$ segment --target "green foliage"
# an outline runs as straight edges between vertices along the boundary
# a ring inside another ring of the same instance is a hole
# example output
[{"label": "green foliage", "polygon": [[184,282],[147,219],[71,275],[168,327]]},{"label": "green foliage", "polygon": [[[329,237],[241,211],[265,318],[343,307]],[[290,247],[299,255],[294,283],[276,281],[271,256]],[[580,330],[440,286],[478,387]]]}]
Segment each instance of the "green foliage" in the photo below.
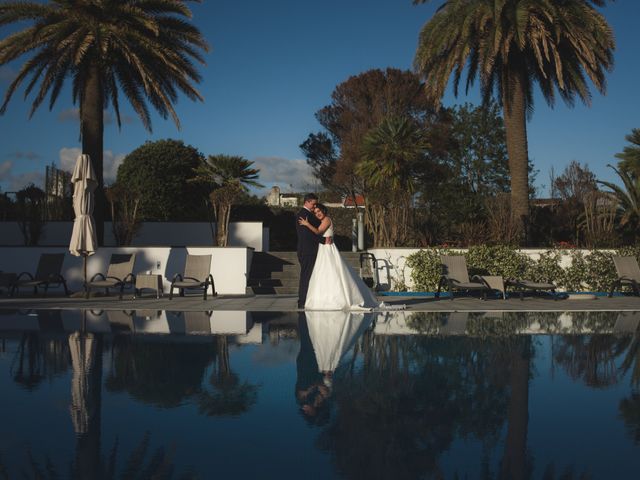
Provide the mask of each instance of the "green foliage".
[{"label": "green foliage", "polygon": [[363,140],[362,149],[363,160],[358,165],[357,172],[365,178],[375,187],[383,185],[388,185],[395,190],[401,189],[408,193],[413,193],[414,189],[415,168],[429,146],[425,137],[425,131],[409,117],[387,117],[377,126],[370,130]]},{"label": "green foliage", "polygon": [[420,291],[436,291],[441,272],[440,255],[462,253],[445,249],[433,248],[419,251],[407,257],[406,261],[406,265],[412,269],[411,278],[413,282],[415,290]]},{"label": "green foliage", "polygon": [[557,282],[559,278],[563,278],[564,271],[560,264],[563,250],[549,250],[540,254],[540,255],[537,261],[531,261],[525,274],[526,278],[536,282]]},{"label": "green foliage", "polygon": [[637,231],[640,224],[640,179],[636,178],[630,173],[624,170],[619,170],[614,167],[609,165],[616,173],[625,187],[621,187],[613,183],[604,181],[598,181],[598,183],[610,189],[610,192],[615,198],[618,203],[619,219],[619,224],[621,228],[629,228],[637,238]]},{"label": "green foliage", "polygon": [[197,166],[195,170],[196,175],[194,180],[202,182],[216,188],[225,187],[229,185],[237,185],[239,191],[246,193],[249,187],[254,187],[261,188],[264,186],[258,182],[259,174],[260,170],[253,168],[254,162],[246,159],[240,156],[221,155],[210,155]]},{"label": "green foliage", "polygon": [[[625,247],[617,251],[594,250],[590,252],[554,249],[543,252],[536,261],[514,247],[506,246],[480,246],[471,248],[465,253],[453,250],[437,248],[419,251],[407,257],[406,265],[412,269],[411,276],[415,291],[435,291],[441,273],[440,256],[446,254],[464,254],[470,275],[475,273],[497,275],[507,278],[525,278],[532,281],[553,282],[561,289],[567,291],[608,291],[617,276],[612,258],[613,255],[631,255],[640,261],[640,246]],[[563,269],[561,262],[564,255],[570,256],[570,264]]]},{"label": "green foliage", "polygon": [[472,247],[465,254],[467,264],[470,274],[488,274],[501,276],[504,278],[521,278],[526,270],[530,261],[528,256],[509,246],[501,245],[491,246],[484,245]]},{"label": "green foliage", "polygon": [[625,146],[622,152],[615,155],[619,160],[618,165],[619,169],[628,172],[637,179],[640,178],[640,129],[635,128],[625,138],[631,145]]},{"label": "green foliage", "polygon": [[188,181],[194,176],[194,171],[204,160],[203,155],[195,148],[177,140],[167,139],[146,143],[127,155],[118,169],[117,178],[118,185],[135,193],[140,200],[140,215],[144,220],[161,221],[182,221],[206,218],[206,193],[200,184]]}]

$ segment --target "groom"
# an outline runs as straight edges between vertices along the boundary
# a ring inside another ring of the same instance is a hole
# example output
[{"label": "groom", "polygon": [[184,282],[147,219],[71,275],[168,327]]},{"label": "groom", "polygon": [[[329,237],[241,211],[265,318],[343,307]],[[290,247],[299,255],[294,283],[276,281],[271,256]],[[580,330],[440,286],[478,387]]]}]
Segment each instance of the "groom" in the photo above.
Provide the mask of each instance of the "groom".
[{"label": "groom", "polygon": [[[304,308],[305,304],[311,276],[315,263],[318,250],[318,245],[325,242],[325,238],[312,232],[306,227],[299,224],[299,218],[304,218],[308,220],[310,224],[317,228],[320,224],[320,220],[315,217],[314,212],[315,207],[318,201],[318,197],[312,193],[304,195],[304,202],[303,207],[298,213],[295,219],[298,240],[297,245],[297,254],[300,265],[300,275],[298,304],[298,308]],[[330,243],[330,238],[326,243]]]}]

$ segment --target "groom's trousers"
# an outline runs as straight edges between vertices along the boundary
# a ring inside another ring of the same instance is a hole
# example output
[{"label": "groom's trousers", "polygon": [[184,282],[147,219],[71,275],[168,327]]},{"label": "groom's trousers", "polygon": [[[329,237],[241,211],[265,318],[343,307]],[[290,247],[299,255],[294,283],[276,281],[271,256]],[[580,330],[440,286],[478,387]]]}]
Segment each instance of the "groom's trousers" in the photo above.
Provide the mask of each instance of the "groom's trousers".
[{"label": "groom's trousers", "polygon": [[303,254],[298,256],[300,267],[300,274],[298,294],[298,308],[304,308],[306,300],[310,280],[316,260],[316,254],[308,255]]}]

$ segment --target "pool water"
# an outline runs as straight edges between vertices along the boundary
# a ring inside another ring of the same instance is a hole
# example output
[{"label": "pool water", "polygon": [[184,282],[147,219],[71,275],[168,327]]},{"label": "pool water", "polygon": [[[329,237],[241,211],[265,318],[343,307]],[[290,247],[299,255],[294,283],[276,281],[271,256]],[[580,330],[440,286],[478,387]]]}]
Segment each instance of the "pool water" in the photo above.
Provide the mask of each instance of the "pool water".
[{"label": "pool water", "polygon": [[318,478],[383,479],[448,478],[519,479],[638,478],[640,457],[640,312],[418,313],[403,312],[369,313],[186,312],[6,311],[0,312],[0,478]]}]

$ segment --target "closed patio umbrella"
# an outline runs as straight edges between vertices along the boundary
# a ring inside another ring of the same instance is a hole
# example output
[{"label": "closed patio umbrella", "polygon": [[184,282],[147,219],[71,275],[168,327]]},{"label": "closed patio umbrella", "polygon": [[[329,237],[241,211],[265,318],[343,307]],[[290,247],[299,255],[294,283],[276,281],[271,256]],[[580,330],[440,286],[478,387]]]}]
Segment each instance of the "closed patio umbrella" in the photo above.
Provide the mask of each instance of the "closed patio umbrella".
[{"label": "closed patio umbrella", "polygon": [[96,232],[94,220],[92,216],[94,208],[94,192],[98,184],[96,176],[91,163],[89,155],[81,154],[78,158],[73,172],[71,180],[74,186],[73,203],[75,217],[69,250],[72,255],[83,257],[83,269],[85,289],[87,280],[87,269],[86,262],[87,256],[94,254],[97,248]]},{"label": "closed patio umbrella", "polygon": [[68,338],[73,368],[70,411],[74,429],[77,434],[83,434],[88,432],[91,419],[96,410],[96,406],[95,393],[92,389],[92,383],[90,377],[94,368],[95,358],[95,340],[93,334],[89,333],[74,332]]}]

